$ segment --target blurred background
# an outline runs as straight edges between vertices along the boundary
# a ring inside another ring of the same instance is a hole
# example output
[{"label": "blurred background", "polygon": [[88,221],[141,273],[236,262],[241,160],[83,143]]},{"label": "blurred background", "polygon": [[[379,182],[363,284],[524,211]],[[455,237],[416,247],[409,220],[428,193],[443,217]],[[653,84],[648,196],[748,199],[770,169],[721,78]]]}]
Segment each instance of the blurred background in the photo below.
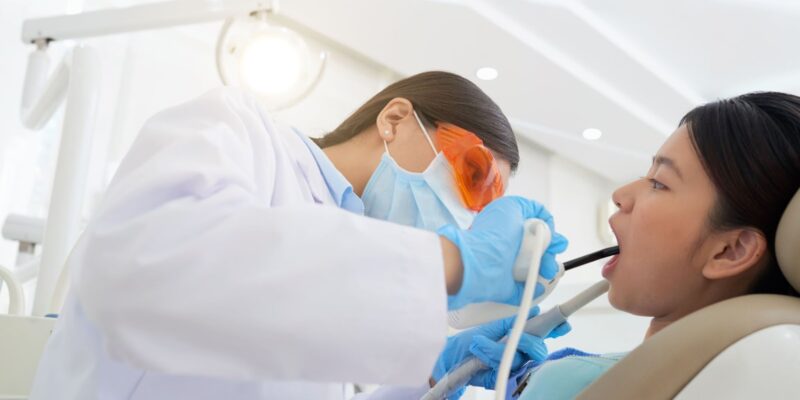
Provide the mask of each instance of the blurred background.
[{"label": "blurred background", "polygon": [[[276,18],[325,55],[316,83],[294,103],[272,112],[274,117],[316,137],[332,129],[373,94],[396,79],[429,70],[445,70],[465,76],[483,88],[503,109],[517,132],[522,154],[518,173],[511,181],[509,192],[542,201],[555,215],[557,229],[572,241],[562,261],[614,244],[606,222],[613,209],[608,200],[615,187],[645,174],[652,156],[688,110],[702,103],[755,90],[777,90],[800,94],[800,23],[800,2],[789,0],[593,0],[577,1],[533,0],[465,1],[455,0],[348,0],[344,1],[282,0]],[[101,59],[100,98],[85,194],[84,218],[88,218],[117,166],[148,116],[222,85],[215,55],[223,22],[219,21],[93,38],[81,41],[96,48]],[[24,129],[19,116],[27,58],[35,47],[20,40],[23,19],[145,4],[134,0],[4,0],[0,1],[0,213],[0,220],[10,213],[46,218],[61,130],[62,108],[41,131]],[[574,332],[551,343],[551,349],[572,346],[591,352],[627,351],[641,342],[648,320],[617,312],[602,298],[572,317]],[[600,278],[599,263],[567,276],[545,304],[560,302]],[[15,265],[17,243],[0,239],[0,265]],[[54,61],[77,41],[55,42],[48,51]],[[5,309],[7,291],[0,292],[0,309]],[[474,390],[464,398],[481,398],[486,395]],[[26,294],[32,296],[34,281],[26,283]]]}]

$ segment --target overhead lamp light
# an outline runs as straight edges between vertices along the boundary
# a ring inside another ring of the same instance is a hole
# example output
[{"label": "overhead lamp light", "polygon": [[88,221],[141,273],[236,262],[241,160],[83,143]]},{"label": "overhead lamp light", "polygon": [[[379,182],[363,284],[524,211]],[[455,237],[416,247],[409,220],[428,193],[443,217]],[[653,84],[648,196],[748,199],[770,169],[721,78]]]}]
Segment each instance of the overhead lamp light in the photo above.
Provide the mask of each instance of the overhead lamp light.
[{"label": "overhead lamp light", "polygon": [[[216,46],[216,60],[218,72],[224,84],[242,86],[257,94],[268,109],[274,110],[284,108],[295,104],[313,89],[321,77],[327,58],[319,39],[314,39],[312,35],[301,36],[298,31],[304,32],[303,27],[277,17],[278,0],[171,0],[121,8],[103,9],[76,14],[32,19],[23,23],[22,42],[36,44],[42,53],[51,42],[207,22],[225,19]],[[29,98],[33,98],[36,91],[31,89]]]},{"label": "overhead lamp light", "polygon": [[497,78],[499,74],[497,69],[490,67],[483,67],[476,70],[476,75],[479,79],[484,80],[493,80]]},{"label": "overhead lamp light", "polygon": [[266,108],[273,110],[279,110],[295,104],[307,95],[316,85],[320,79],[327,59],[327,54],[320,46],[306,40],[295,31],[279,24],[270,18],[271,10],[255,11],[245,18],[228,18],[223,25],[217,44],[216,55],[217,67],[221,80],[227,85],[243,87],[256,94]]},{"label": "overhead lamp light", "polygon": [[594,128],[587,128],[589,129],[584,130],[582,134],[583,137],[587,140],[595,140],[599,139],[602,135],[602,131],[598,129]]}]

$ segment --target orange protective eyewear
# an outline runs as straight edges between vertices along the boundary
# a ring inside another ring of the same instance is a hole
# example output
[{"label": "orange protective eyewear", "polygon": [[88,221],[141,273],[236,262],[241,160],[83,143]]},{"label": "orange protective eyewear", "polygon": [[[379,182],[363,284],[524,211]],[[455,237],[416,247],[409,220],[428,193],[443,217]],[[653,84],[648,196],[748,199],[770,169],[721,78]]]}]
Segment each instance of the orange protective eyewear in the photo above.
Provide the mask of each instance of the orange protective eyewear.
[{"label": "orange protective eyewear", "polygon": [[465,205],[473,211],[479,211],[494,199],[501,197],[504,191],[503,181],[493,154],[474,133],[449,123],[437,123],[436,142],[455,172],[456,183]]}]

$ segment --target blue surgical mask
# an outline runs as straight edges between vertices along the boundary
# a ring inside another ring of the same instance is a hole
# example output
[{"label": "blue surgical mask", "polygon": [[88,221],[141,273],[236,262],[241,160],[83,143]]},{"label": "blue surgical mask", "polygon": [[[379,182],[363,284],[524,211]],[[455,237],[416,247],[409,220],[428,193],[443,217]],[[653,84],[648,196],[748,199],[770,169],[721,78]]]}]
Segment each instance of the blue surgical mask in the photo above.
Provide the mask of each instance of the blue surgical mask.
[{"label": "blue surgical mask", "polygon": [[475,213],[464,206],[457,190],[453,171],[444,154],[437,152],[427,131],[415,111],[415,117],[422,131],[436,156],[423,173],[410,172],[400,167],[391,156],[388,149],[388,144],[384,141],[386,150],[366,186],[362,196],[365,207],[365,215],[372,217],[429,230],[435,230],[446,224],[455,224],[464,230],[471,225]]}]

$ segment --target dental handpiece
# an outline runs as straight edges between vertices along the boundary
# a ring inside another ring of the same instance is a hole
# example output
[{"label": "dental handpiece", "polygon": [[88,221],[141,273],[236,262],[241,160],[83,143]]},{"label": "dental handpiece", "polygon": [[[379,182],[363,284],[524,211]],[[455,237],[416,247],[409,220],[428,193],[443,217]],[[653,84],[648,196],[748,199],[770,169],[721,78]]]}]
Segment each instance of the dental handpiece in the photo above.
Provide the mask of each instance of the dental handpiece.
[{"label": "dental handpiece", "polygon": [[[533,317],[526,322],[524,331],[529,334],[540,337],[545,337],[551,330],[565,322],[569,316],[606,292],[609,287],[607,281],[601,280],[569,300],[552,308],[546,312]],[[477,358],[471,357],[455,369],[446,375],[429,391],[420,400],[435,400],[442,399],[455,390],[467,384],[471,377],[488,367]],[[563,263],[564,269],[569,270],[603,258],[618,254],[619,246],[613,246],[577,258]],[[506,342],[506,336],[500,342]]]}]

